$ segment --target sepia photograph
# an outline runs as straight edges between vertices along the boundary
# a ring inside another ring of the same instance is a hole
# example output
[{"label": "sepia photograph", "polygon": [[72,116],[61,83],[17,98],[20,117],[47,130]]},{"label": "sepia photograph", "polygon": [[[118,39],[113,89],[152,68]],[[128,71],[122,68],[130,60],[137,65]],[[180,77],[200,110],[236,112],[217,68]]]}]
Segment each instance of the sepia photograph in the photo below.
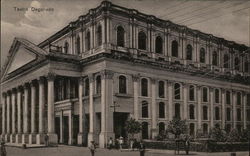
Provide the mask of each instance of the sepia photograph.
[{"label": "sepia photograph", "polygon": [[184,155],[219,156],[250,156],[250,0],[1,0],[1,57],[0,106],[0,156],[166,156]]}]

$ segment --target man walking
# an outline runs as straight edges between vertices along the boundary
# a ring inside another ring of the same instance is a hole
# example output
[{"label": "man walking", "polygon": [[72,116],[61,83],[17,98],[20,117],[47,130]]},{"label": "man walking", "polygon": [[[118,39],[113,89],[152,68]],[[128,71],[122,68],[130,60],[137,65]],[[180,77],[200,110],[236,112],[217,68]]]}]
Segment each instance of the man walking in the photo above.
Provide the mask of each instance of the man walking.
[{"label": "man walking", "polygon": [[96,148],[95,145],[94,141],[91,141],[91,144],[89,148],[91,153],[91,156],[94,156]]},{"label": "man walking", "polygon": [[139,148],[140,156],[144,156],[145,152],[145,146],[141,140]]}]

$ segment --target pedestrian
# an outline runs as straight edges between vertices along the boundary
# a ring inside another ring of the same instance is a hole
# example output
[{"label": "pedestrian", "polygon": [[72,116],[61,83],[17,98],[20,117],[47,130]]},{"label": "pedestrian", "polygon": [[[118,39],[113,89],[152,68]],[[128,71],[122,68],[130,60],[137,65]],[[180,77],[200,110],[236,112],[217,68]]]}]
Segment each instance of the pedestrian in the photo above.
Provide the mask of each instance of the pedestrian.
[{"label": "pedestrian", "polygon": [[123,144],[124,140],[123,142],[123,137],[121,135],[119,139],[119,146],[121,151],[122,149]]},{"label": "pedestrian", "polygon": [[186,155],[190,154],[189,153],[190,143],[190,141],[189,137],[186,137],[185,142],[185,147]]},{"label": "pedestrian", "polygon": [[1,141],[0,154],[0,156],[6,156],[7,154],[5,146],[5,142],[3,141]]},{"label": "pedestrian", "polygon": [[44,137],[45,145],[47,148],[49,144],[49,137],[46,133]]},{"label": "pedestrian", "polygon": [[130,149],[134,150],[134,139],[132,139],[134,138],[130,139]]},{"label": "pedestrian", "polygon": [[108,142],[108,148],[110,151],[113,147],[113,140],[111,136]]},{"label": "pedestrian", "polygon": [[145,152],[145,146],[143,142],[141,140],[139,148],[140,156],[144,156]]},{"label": "pedestrian", "polygon": [[96,149],[95,142],[93,141],[91,141],[91,144],[89,148],[91,153],[91,156],[94,156]]}]

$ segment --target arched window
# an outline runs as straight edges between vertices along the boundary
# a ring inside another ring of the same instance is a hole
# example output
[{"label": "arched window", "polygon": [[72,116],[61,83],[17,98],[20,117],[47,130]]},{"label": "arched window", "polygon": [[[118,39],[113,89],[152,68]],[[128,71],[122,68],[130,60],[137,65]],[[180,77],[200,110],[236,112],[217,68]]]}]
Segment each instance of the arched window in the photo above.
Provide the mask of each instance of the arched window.
[{"label": "arched window", "polygon": [[224,64],[224,68],[229,68],[229,58],[228,54],[225,54],[223,60]]},{"label": "arched window", "polygon": [[142,113],[141,111],[142,115],[142,118],[148,118],[148,102],[146,101],[142,101]]},{"label": "arched window", "polygon": [[142,31],[140,31],[138,35],[138,48],[142,50],[146,50],[146,34]]},{"label": "arched window", "polygon": [[190,85],[192,86],[189,86],[189,99],[190,101],[194,101],[195,94],[194,91],[194,86]]},{"label": "arched window", "polygon": [[123,27],[122,26],[118,26],[117,29],[117,46],[123,47],[125,46],[124,42],[125,44],[125,32]]},{"label": "arched window", "polygon": [[200,61],[201,63],[205,63],[205,60],[206,56],[205,58],[206,53],[205,55],[205,50],[206,49],[202,48],[200,50]]},{"label": "arched window", "polygon": [[141,129],[142,135],[142,139],[148,139],[148,123],[146,122],[142,122],[142,131]]},{"label": "arched window", "polygon": [[231,110],[232,109],[228,108],[226,110],[226,117],[227,121],[231,121]]},{"label": "arched window", "polygon": [[203,134],[208,134],[208,124],[204,123],[203,126]]},{"label": "arched window", "polygon": [[162,54],[163,48],[163,42],[161,37],[159,36],[157,36],[155,42],[155,49],[156,53]]},{"label": "arched window", "polygon": [[193,136],[194,136],[195,132],[194,134],[195,130],[195,126],[194,123],[190,123],[189,125],[190,135]]},{"label": "arched window", "polygon": [[203,106],[203,120],[208,120],[208,107],[207,106]]},{"label": "arched window", "polygon": [[178,57],[178,43],[175,39],[174,42],[173,40],[171,45],[172,51],[172,56],[174,57]]},{"label": "arched window", "polygon": [[122,75],[120,76],[119,77],[119,93],[121,93],[126,94],[127,92],[127,90],[126,77]]},{"label": "arched window", "polygon": [[175,116],[176,118],[180,118],[180,105],[181,104],[177,103],[175,105]]},{"label": "arched window", "polygon": [[208,102],[208,91],[206,87],[204,87],[202,91],[203,91],[203,102]]},{"label": "arched window", "polygon": [[85,40],[86,44],[86,51],[89,51],[90,49],[90,32],[89,30],[86,34],[86,40],[85,38],[86,42]]},{"label": "arched window", "polygon": [[231,124],[226,124],[225,132],[226,131],[228,133],[232,132],[231,131]]},{"label": "arched window", "polygon": [[144,96],[148,96],[148,80],[146,78],[142,78],[141,81],[141,95]]},{"label": "arched window", "polygon": [[220,100],[219,91],[218,89],[215,89],[215,103],[219,103]]},{"label": "arched window", "polygon": [[247,72],[245,73],[249,72],[249,65],[248,61],[245,61],[244,66],[244,72]]},{"label": "arched window", "polygon": [[180,99],[181,95],[180,97],[180,84],[176,83],[175,83],[174,87],[175,99]]},{"label": "arched window", "polygon": [[76,39],[76,54],[80,54],[80,39],[79,34]]},{"label": "arched window", "polygon": [[97,46],[100,46],[102,43],[102,27],[100,24],[97,28]]},{"label": "arched window", "polygon": [[64,53],[67,54],[68,54],[69,50],[69,45],[67,41],[64,43]]},{"label": "arched window", "polygon": [[193,49],[191,45],[189,43],[186,48],[186,59],[188,60],[192,60],[192,51]]},{"label": "arched window", "polygon": [[238,57],[236,57],[234,61],[234,64],[235,70],[239,70],[240,68],[240,61]]},{"label": "arched window", "polygon": [[159,105],[159,118],[165,118],[165,104],[162,102],[160,102]]},{"label": "arched window", "polygon": [[84,82],[85,87],[84,88],[84,95],[87,96],[89,95],[89,79],[87,77]]},{"label": "arched window", "polygon": [[165,123],[161,122],[159,124],[159,134],[163,134],[165,131]]},{"label": "arched window", "polygon": [[230,91],[226,91],[226,104],[231,104],[231,97],[230,94],[231,96]]},{"label": "arched window", "polygon": [[212,65],[217,66],[218,64],[218,56],[216,51],[214,51],[212,55]]},{"label": "arched window", "polygon": [[241,105],[241,93],[239,91],[237,94],[237,105]]},{"label": "arched window", "polygon": [[215,120],[220,120],[220,111],[219,107],[215,107]]},{"label": "arched window", "polygon": [[241,109],[239,107],[237,110],[237,121],[241,121]]},{"label": "arched window", "polygon": [[159,81],[158,86],[158,90],[159,88],[158,93],[160,98],[164,98],[165,94],[165,90],[164,83],[163,81]]},{"label": "arched window", "polygon": [[195,119],[195,112],[194,105],[189,105],[189,115],[190,119]]},{"label": "arched window", "polygon": [[101,94],[101,77],[99,74],[96,78],[96,94]]}]

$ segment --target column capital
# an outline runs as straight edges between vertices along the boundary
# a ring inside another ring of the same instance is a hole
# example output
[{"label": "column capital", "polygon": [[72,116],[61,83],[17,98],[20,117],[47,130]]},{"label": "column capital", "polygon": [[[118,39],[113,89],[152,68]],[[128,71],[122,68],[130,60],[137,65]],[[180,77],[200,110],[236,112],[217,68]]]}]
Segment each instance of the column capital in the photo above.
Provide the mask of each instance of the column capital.
[{"label": "column capital", "polygon": [[49,72],[46,77],[47,77],[48,82],[49,81],[53,81],[56,77],[56,74],[52,72]]},{"label": "column capital", "polygon": [[221,92],[224,93],[226,92],[226,89],[224,88],[220,88]]},{"label": "column capital", "polygon": [[202,85],[197,84],[196,87],[197,89],[201,89],[202,87]]},{"label": "column capital", "polygon": [[3,97],[6,97],[7,95],[6,91],[5,93],[4,91],[2,94]]},{"label": "column capital", "polygon": [[114,72],[110,70],[103,70],[102,72],[101,70],[101,75],[103,79],[112,79],[114,75]]},{"label": "column capital", "polygon": [[16,93],[17,92],[17,88],[12,88],[11,91],[12,93]]},{"label": "column capital", "polygon": [[11,90],[8,90],[7,92],[7,96],[10,96],[11,94]]},{"label": "column capital", "polygon": [[89,80],[89,82],[93,82],[94,80],[94,76],[91,72],[91,74],[88,74],[87,76]]},{"label": "column capital", "polygon": [[151,83],[155,84],[156,82],[156,78],[150,78],[151,82]]},{"label": "column capital", "polygon": [[171,80],[167,80],[167,83],[170,85],[172,85],[176,82],[172,80]]},{"label": "column capital", "polygon": [[84,77],[78,77],[78,82],[79,84],[83,84],[84,80]]},{"label": "column capital", "polygon": [[37,81],[38,80],[31,80],[30,82],[30,86],[33,87],[34,87]]},{"label": "column capital", "polygon": [[19,92],[22,91],[23,87],[22,85],[21,85],[17,87],[17,91]]},{"label": "column capital", "polygon": [[215,88],[210,86],[209,87],[209,91],[212,92],[216,89]]},{"label": "column capital", "polygon": [[31,85],[29,83],[25,83],[23,86],[24,89],[29,89],[27,88]]},{"label": "column capital", "polygon": [[133,74],[132,77],[133,82],[138,82],[140,78],[140,74]]}]

